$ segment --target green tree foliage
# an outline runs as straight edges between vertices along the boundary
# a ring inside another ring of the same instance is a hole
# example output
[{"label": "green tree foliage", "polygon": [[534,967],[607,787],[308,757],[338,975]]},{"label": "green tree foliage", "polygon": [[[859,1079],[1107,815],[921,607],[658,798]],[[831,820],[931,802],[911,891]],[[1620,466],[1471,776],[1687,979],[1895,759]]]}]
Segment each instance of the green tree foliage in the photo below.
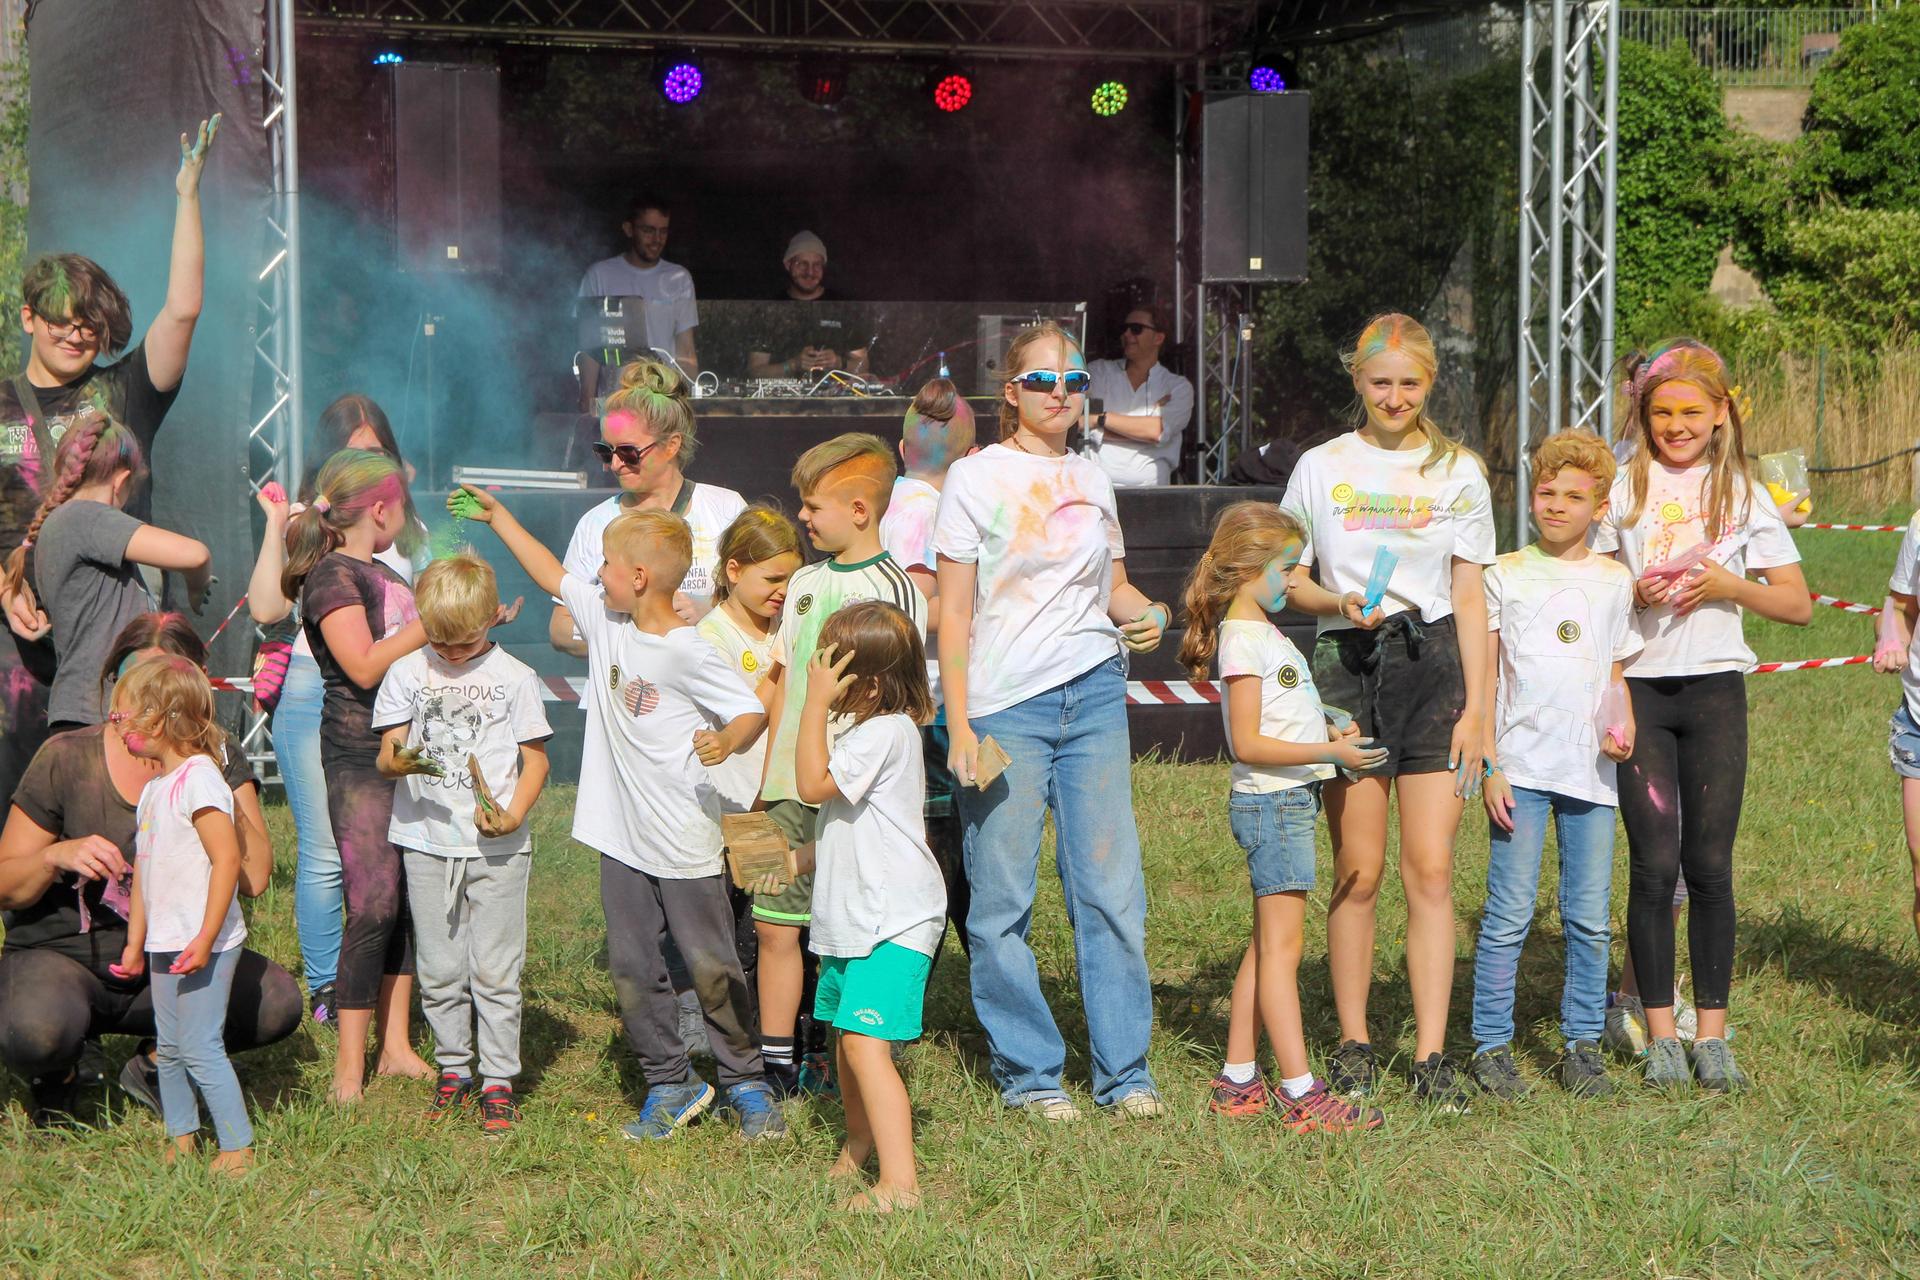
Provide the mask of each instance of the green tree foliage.
[{"label": "green tree foliage", "polygon": [[[1394,37],[1314,49],[1303,56],[1302,72],[1313,93],[1309,150],[1309,280],[1261,288],[1257,294],[1256,406],[1269,434],[1309,439],[1339,425],[1354,396],[1338,355],[1373,313],[1397,309],[1434,323],[1451,319],[1468,340],[1446,352],[1441,385],[1443,418],[1478,442],[1490,399],[1512,377],[1517,118],[1516,62],[1503,58],[1470,75],[1451,79],[1410,65]],[[1454,282],[1471,292],[1471,313],[1447,315],[1455,308]]]},{"label": "green tree foliage", "polygon": [[1731,159],[1730,136],[1716,83],[1682,44],[1659,49],[1629,41],[1620,50],[1616,232],[1616,325],[1625,341],[1641,343],[1658,339],[1649,324],[1667,310],[1673,298],[1703,296],[1711,282],[1719,254],[1733,227],[1725,192]]},{"label": "green tree foliage", "polygon": [[1838,50],[1814,80],[1797,161],[1804,180],[1846,206],[1868,209],[1920,210],[1920,6],[1910,5],[1885,11],[1878,21],[1853,27],[1845,33]]},{"label": "green tree foliage", "polygon": [[[0,68],[0,298],[7,301],[6,311],[16,309],[26,252],[28,179],[27,162],[28,120],[28,77],[24,52],[16,61]],[[23,367],[25,357],[18,323],[0,323],[0,367],[9,373]]]}]

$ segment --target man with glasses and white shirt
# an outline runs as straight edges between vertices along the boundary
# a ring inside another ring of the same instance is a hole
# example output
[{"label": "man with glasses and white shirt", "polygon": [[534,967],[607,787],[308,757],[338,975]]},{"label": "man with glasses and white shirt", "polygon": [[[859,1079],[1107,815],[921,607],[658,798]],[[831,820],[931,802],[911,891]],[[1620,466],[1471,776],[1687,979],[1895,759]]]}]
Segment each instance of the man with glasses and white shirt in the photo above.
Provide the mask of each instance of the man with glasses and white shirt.
[{"label": "man with glasses and white shirt", "polygon": [[1087,424],[1092,456],[1107,473],[1116,487],[1147,487],[1168,484],[1179,459],[1184,431],[1193,412],[1194,393],[1191,381],[1161,366],[1158,359],[1167,337],[1166,319],[1158,305],[1141,305],[1128,312],[1122,328],[1123,358],[1088,362],[1091,376],[1090,407]]}]

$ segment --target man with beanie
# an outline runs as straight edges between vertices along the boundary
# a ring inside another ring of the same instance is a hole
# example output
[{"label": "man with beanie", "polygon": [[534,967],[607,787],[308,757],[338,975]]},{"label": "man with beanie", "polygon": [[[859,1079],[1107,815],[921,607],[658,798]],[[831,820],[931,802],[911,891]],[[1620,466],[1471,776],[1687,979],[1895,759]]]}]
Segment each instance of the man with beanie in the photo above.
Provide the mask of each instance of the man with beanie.
[{"label": "man with beanie", "polygon": [[[782,260],[787,279],[776,300],[794,305],[770,308],[768,322],[750,354],[749,376],[760,379],[815,378],[825,371],[844,368],[859,375],[866,371],[868,336],[858,333],[858,317],[843,306],[825,307],[814,304],[845,302],[843,297],[825,286],[827,250],[819,235],[804,229],[790,239]],[[793,353],[776,359],[775,352]]]}]

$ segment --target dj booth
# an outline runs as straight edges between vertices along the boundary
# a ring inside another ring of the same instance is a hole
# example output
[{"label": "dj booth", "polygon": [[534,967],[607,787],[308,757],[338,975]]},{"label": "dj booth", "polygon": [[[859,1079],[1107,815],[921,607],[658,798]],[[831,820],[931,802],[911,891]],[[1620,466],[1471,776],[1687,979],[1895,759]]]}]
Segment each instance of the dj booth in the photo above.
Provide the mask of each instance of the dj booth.
[{"label": "dj booth", "polygon": [[[807,448],[844,432],[865,431],[896,442],[912,392],[944,367],[974,408],[982,445],[996,438],[1005,343],[1038,315],[1052,315],[1077,334],[1084,309],[1068,305],[872,304],[858,324],[869,343],[869,367],[895,369],[888,378],[815,375],[783,383],[737,381],[702,372],[696,401],[697,443],[687,475],[793,512],[799,503],[791,484],[792,465]],[[1183,759],[1213,759],[1225,750],[1217,692],[1211,681],[1193,682],[1177,661],[1183,619],[1179,604],[1186,577],[1206,547],[1217,512],[1236,500],[1279,501],[1278,489],[1174,486],[1117,491],[1129,578],[1150,598],[1173,605],[1176,623],[1157,652],[1131,659],[1129,721],[1135,754],[1153,751]],[[477,478],[497,490],[526,527],[559,554],[584,512],[619,492],[588,448],[599,434],[593,414],[539,414],[523,447],[494,465],[524,465],[524,472],[456,468],[456,478]],[[503,599],[527,596],[522,616],[494,636],[544,676],[555,735],[549,749],[559,777],[576,776],[582,720],[577,703],[586,662],[558,653],[546,640],[551,605],[483,529],[468,526],[477,549],[495,565]],[[817,304],[701,303],[697,335],[702,369],[745,369],[747,352],[781,345],[753,335],[797,332],[789,311]],[[583,300],[583,346],[590,317],[603,337],[623,337],[609,300]],[[415,498],[424,512],[441,507],[444,490],[423,476]],[[1280,622],[1302,646],[1311,645],[1312,621],[1294,613]],[[616,360],[608,359],[600,394],[611,390]]]}]

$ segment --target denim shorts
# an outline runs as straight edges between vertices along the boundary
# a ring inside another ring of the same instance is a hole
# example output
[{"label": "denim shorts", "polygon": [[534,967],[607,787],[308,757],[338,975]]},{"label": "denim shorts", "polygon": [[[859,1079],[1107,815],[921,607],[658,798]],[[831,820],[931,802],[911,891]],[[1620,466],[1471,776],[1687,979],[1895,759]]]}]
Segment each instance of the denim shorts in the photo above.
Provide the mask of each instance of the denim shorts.
[{"label": "denim shorts", "polygon": [[1320,807],[1320,783],[1315,782],[1271,792],[1261,793],[1234,792],[1230,799],[1230,824],[1235,839],[1246,853],[1254,897],[1286,892],[1310,892],[1315,886],[1316,820]]},{"label": "denim shorts", "polygon": [[1903,699],[1891,719],[1888,750],[1890,760],[1897,774],[1904,778],[1920,778],[1920,730]]}]

